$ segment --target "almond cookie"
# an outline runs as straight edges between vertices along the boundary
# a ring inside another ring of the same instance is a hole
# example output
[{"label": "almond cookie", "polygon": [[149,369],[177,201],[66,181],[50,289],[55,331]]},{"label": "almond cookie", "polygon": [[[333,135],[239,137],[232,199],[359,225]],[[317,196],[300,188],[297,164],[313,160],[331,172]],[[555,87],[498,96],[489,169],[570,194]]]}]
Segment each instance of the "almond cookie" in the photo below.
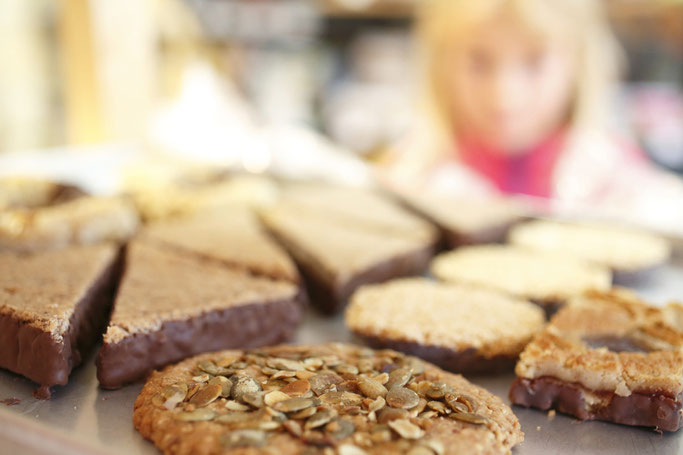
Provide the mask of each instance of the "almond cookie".
[{"label": "almond cookie", "polygon": [[534,251],[507,245],[484,245],[478,246],[463,247],[436,257],[431,264],[431,273],[442,281],[475,285],[498,290],[533,302],[543,307],[547,314],[551,314],[569,298],[591,289],[606,290],[611,287],[611,274],[608,268],[571,257]]},{"label": "almond cookie", "polygon": [[453,285],[443,284],[420,278],[413,278],[362,287],[353,296],[346,312],[346,323],[350,330],[374,347],[394,349],[420,357],[448,370],[463,373],[489,373],[513,368],[519,354],[534,335],[544,327],[545,319],[543,311],[534,304],[490,290],[463,285]]},{"label": "almond cookie", "polygon": [[544,220],[539,220],[519,225],[510,231],[509,240],[512,244],[543,251],[580,258],[609,267],[613,272],[615,283],[628,284],[648,277],[656,269],[667,262],[671,254],[671,246],[665,239],[655,235],[635,230],[599,224],[581,224]]},{"label": "almond cookie", "polygon": [[677,431],[683,422],[683,305],[674,304],[662,308],[648,306],[631,293],[621,290],[606,293],[593,292],[573,300],[555,315],[548,326],[524,350],[516,367],[517,378],[510,391],[511,401],[516,404],[546,410],[552,408],[585,420],[602,420],[628,425],[653,427],[660,430]]},{"label": "almond cookie", "polygon": [[458,375],[447,373],[432,365],[390,350],[377,351],[352,345],[327,344],[316,346],[281,346],[252,351],[223,351],[187,359],[152,375],[135,402],[133,420],[136,429],[166,454],[339,454],[343,455],[403,453],[416,454],[504,454],[524,439],[518,420],[502,400]]}]

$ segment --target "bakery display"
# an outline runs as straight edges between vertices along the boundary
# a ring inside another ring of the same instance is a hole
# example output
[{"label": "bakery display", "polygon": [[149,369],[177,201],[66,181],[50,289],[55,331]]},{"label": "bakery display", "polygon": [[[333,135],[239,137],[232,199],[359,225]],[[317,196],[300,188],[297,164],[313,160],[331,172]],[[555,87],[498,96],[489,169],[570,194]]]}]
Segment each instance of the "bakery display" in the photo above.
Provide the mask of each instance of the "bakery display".
[{"label": "bakery display", "polygon": [[85,245],[103,242],[123,243],[135,233],[139,224],[138,214],[132,204],[122,197],[104,197],[84,196],[51,205],[33,208],[22,208],[0,211],[0,251],[4,250],[26,252],[60,248],[72,245]]},{"label": "bakery display", "polygon": [[390,350],[375,351],[351,345],[327,344],[315,346],[281,346],[251,351],[223,351],[190,358],[151,375],[135,402],[133,420],[136,429],[166,454],[222,453],[229,454],[267,453],[290,454],[310,453],[315,454],[338,453],[343,455],[392,453],[429,454],[504,454],[524,439],[516,417],[502,400],[458,375],[447,373],[428,363]]},{"label": "bakery display", "polygon": [[194,354],[220,349],[239,347],[251,347],[276,343],[289,339],[299,323],[302,310],[299,284],[254,276],[241,270],[149,242],[143,239],[131,241],[127,248],[126,265],[112,313],[97,360],[97,376],[102,388],[116,388],[145,377],[151,370]]},{"label": "bakery display", "polygon": [[322,312],[331,314],[341,310],[354,290],[364,284],[385,281],[392,278],[423,273],[433,253],[434,240],[417,235],[403,235],[396,233],[385,233],[380,229],[368,228],[350,220],[345,222],[326,213],[320,213],[292,204],[282,203],[262,214],[264,222],[276,238],[286,249],[297,263],[305,280],[311,301]]},{"label": "bakery display", "polygon": [[295,282],[300,280],[295,264],[278,244],[266,234],[257,218],[248,208],[241,206],[230,206],[218,211],[205,212],[194,216],[152,223],[140,233],[147,240],[184,252],[194,254],[204,259],[221,262],[228,266],[240,268],[251,274]]},{"label": "bakery display", "polygon": [[484,245],[463,247],[437,256],[431,264],[430,269],[433,275],[442,281],[475,285],[497,290],[526,299],[538,304],[550,315],[569,298],[589,290],[608,290],[611,284],[611,274],[608,268],[568,256],[535,251],[507,245]]},{"label": "bakery display", "polygon": [[683,306],[675,304],[662,308],[650,307],[628,292],[618,290],[607,293],[591,293],[576,299],[557,313],[546,329],[525,348],[516,367],[517,378],[510,390],[510,399],[514,404],[546,410],[552,408],[584,420],[598,419],[628,425],[652,427],[659,430],[674,431],[679,429],[683,421]]},{"label": "bakery display", "polygon": [[448,370],[460,373],[488,373],[512,369],[519,354],[534,335],[542,329],[545,323],[545,314],[534,304],[490,290],[463,285],[441,284],[421,278],[407,278],[376,285],[363,286],[354,294],[346,311],[346,326],[374,348],[390,348],[420,357]]},{"label": "bakery display", "polygon": [[73,368],[79,365],[99,338],[104,327],[119,274],[118,248],[106,244],[94,246],[81,246],[27,255],[21,255],[8,252],[0,253],[0,367],[25,376],[41,386],[35,393],[36,397],[45,399],[50,397],[53,386],[66,384]]},{"label": "bakery display", "polygon": [[539,220],[518,225],[510,232],[509,239],[510,243],[524,247],[588,260],[612,268],[615,283],[628,284],[647,277],[654,270],[667,262],[671,254],[671,247],[667,240],[656,235],[631,229],[599,224],[577,223],[570,223],[548,220]]},{"label": "bakery display", "polygon": [[504,240],[510,228],[522,220],[524,213],[521,207],[509,199],[495,198],[491,197],[486,199],[456,197],[415,191],[402,193],[399,196],[411,209],[428,219],[440,228],[448,246],[452,248],[464,245],[491,243],[497,243]]}]

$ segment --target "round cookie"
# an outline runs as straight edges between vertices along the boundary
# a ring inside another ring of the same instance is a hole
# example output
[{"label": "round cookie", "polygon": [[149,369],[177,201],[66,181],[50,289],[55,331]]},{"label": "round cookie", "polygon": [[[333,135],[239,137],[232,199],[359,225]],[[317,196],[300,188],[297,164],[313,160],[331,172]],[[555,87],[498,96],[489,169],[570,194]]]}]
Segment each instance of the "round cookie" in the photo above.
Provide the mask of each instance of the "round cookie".
[{"label": "round cookie", "polygon": [[135,402],[133,420],[136,429],[166,454],[337,454],[344,455],[389,453],[436,454],[504,454],[524,439],[517,418],[502,400],[458,375],[447,373],[418,359],[389,350],[377,351],[352,345],[325,344],[317,346],[280,346],[251,351],[223,351],[190,358],[151,375]]},{"label": "round cookie", "polygon": [[613,271],[614,282],[618,284],[629,284],[646,278],[656,269],[667,262],[671,254],[671,246],[665,239],[645,232],[606,225],[569,223],[546,220],[538,220],[518,225],[509,232],[509,243],[537,250],[579,258],[607,266]]},{"label": "round cookie", "polygon": [[408,278],[377,285],[365,286],[355,293],[346,312],[346,323],[350,330],[374,347],[394,349],[418,356],[448,370],[463,373],[489,373],[513,368],[517,358],[533,336],[543,328],[545,321],[544,312],[536,305],[495,291],[463,285],[452,285],[439,283],[420,278]]},{"label": "round cookie", "polygon": [[607,267],[567,256],[534,251],[509,245],[485,245],[465,247],[439,255],[432,262],[430,269],[433,275],[442,281],[475,285],[497,290],[538,303],[550,315],[569,298],[589,290],[609,290],[611,283],[611,272]]}]

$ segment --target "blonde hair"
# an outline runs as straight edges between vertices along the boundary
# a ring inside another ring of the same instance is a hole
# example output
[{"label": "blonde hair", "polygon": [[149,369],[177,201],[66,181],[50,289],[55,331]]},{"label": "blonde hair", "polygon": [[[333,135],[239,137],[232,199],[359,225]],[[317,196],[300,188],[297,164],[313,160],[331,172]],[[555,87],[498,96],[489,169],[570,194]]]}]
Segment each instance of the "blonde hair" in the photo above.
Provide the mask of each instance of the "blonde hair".
[{"label": "blonde hair", "polygon": [[456,115],[447,97],[448,89],[447,71],[443,66],[447,61],[446,53],[469,28],[502,11],[509,12],[527,26],[545,36],[552,34],[563,33],[575,43],[578,59],[575,92],[569,115],[569,128],[570,134],[586,129],[606,128],[607,122],[610,90],[618,78],[623,60],[619,46],[609,26],[600,0],[423,0],[418,10],[417,35],[422,66],[422,88],[419,94],[422,128],[416,133],[423,137],[414,139],[415,143],[405,152],[409,154],[418,153],[422,155],[419,159],[413,159],[410,167],[416,168],[416,161],[431,167],[447,151],[454,147],[452,126]]}]

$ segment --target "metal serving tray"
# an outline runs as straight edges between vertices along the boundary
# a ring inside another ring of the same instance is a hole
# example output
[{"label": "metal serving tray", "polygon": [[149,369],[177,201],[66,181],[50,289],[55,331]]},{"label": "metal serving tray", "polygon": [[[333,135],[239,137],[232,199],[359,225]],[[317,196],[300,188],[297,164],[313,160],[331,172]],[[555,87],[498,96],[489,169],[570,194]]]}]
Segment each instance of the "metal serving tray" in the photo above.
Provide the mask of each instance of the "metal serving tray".
[{"label": "metal serving tray", "polygon": [[[99,390],[95,375],[94,360],[92,356],[85,364],[72,373],[68,386],[57,389],[49,401],[36,400],[31,396],[36,384],[16,375],[0,369],[0,401],[18,399],[19,403],[12,405],[0,405],[0,454],[140,454],[157,454],[157,450],[134,430],[132,423],[132,406],[142,384],[132,385],[116,391]],[[558,414],[552,420],[546,413],[514,407],[514,411],[520,420],[526,436],[523,444],[514,450],[515,455],[538,454],[648,454],[669,455],[683,452],[683,431],[675,434],[658,434],[650,430],[596,422],[579,422],[572,418]],[[309,310],[296,339],[297,343],[306,344],[330,341],[354,341],[352,335],[345,329],[342,315],[328,319]],[[670,300],[683,300],[683,265],[674,265],[662,269],[648,284],[636,289],[645,299],[656,304],[663,304]],[[475,377],[470,380],[507,400],[507,390],[513,379],[513,374],[493,377]]]}]

